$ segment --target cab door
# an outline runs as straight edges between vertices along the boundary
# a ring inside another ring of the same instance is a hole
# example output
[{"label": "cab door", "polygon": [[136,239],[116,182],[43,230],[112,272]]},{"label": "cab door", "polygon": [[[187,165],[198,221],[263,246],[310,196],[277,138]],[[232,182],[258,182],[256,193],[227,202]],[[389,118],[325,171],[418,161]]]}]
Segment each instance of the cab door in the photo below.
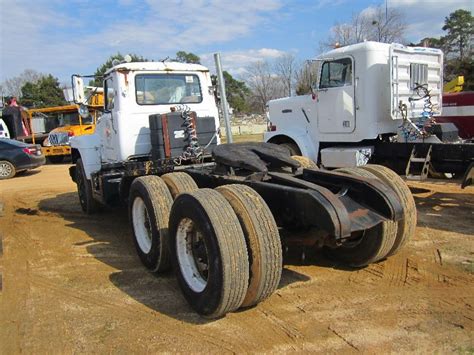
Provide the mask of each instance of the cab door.
[{"label": "cab door", "polygon": [[115,108],[116,91],[116,83],[113,76],[109,76],[104,82],[104,113],[101,118],[99,124],[104,127],[101,127],[101,154],[102,162],[114,162],[118,160],[118,155],[119,145],[117,131],[118,112]]},{"label": "cab door", "polygon": [[350,133],[354,131],[356,122],[355,97],[355,84],[353,72],[354,65],[352,57],[346,57],[337,59],[324,61],[321,68],[321,72],[318,87],[317,100],[318,128],[321,133]]}]

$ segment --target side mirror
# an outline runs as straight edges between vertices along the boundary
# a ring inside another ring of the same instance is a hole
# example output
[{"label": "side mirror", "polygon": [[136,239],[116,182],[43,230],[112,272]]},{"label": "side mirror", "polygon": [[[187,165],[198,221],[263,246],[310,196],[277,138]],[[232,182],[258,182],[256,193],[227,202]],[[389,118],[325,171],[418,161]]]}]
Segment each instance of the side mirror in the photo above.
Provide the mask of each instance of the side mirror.
[{"label": "side mirror", "polygon": [[72,75],[72,90],[74,102],[77,104],[81,104],[85,102],[87,102],[86,101],[83,78],[77,75]]}]

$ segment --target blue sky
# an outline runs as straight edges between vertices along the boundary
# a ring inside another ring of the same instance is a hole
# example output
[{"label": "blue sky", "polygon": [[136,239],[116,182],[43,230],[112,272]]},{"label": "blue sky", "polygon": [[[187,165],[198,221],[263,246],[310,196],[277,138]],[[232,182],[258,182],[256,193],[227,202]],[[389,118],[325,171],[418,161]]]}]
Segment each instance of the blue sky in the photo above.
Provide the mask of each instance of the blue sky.
[{"label": "blue sky", "polygon": [[[289,51],[302,60],[314,57],[318,53],[320,41],[328,36],[330,28],[336,24],[350,21],[352,15],[368,8],[385,4],[384,0],[293,0],[145,0],[97,0],[93,1],[83,0],[0,0],[0,82],[17,75],[27,69],[31,69],[56,76],[63,82],[67,82],[72,73],[90,74],[111,55],[119,51],[124,54],[135,53],[154,60],[172,57],[179,50],[189,51],[201,56],[203,63],[213,69],[212,53],[220,52],[223,60],[223,67],[238,77],[247,65],[257,60],[273,59]],[[458,8],[474,11],[474,0],[388,0],[388,6],[403,11],[407,23],[406,40],[417,41],[423,37],[441,35],[444,17]]]}]

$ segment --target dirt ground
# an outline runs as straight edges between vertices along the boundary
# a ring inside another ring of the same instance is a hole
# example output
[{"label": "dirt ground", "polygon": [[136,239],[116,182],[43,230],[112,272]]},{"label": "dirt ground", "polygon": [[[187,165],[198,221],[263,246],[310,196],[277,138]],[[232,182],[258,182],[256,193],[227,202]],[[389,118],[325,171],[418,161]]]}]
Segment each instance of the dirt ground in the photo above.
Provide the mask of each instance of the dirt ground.
[{"label": "dirt ground", "polygon": [[175,351],[208,353],[235,352],[365,352],[372,353],[401,352],[472,353],[474,349],[474,186],[462,191],[456,184],[443,181],[413,183],[418,210],[418,225],[415,237],[401,253],[385,261],[356,271],[335,265],[319,254],[310,255],[303,263],[296,252],[286,258],[281,284],[276,293],[255,308],[230,314],[219,320],[206,320],[195,314],[185,301],[172,274],[158,277],[146,271],[135,253],[125,210],[110,210],[93,217],[87,217],[81,212],[74,184],[69,180],[67,165],[43,166],[40,170],[0,183],[0,200],[4,205],[2,213],[0,206],[0,268],[2,279],[0,286],[0,353],[73,353],[81,352],[114,353]]}]

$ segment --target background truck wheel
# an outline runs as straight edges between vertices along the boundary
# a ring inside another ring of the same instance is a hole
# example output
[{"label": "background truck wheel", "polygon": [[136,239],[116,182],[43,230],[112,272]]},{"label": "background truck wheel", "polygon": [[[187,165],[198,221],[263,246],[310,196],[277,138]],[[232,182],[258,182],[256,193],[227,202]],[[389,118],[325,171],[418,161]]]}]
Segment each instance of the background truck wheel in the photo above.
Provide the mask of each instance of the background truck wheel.
[{"label": "background truck wheel", "polygon": [[[355,233],[353,239],[347,242],[340,247],[336,248],[325,248],[327,255],[336,260],[354,267],[362,267],[374,262],[380,261],[388,256],[390,251],[394,244],[397,233],[397,223],[392,221],[386,221],[364,231]],[[369,172],[358,168],[342,168],[335,171],[351,175],[359,176],[376,179],[376,176]]]},{"label": "background truck wheel", "polygon": [[301,152],[297,145],[293,143],[282,143],[281,146],[283,146],[289,149],[291,157],[292,156],[301,156]]},{"label": "background truck wheel", "polygon": [[216,190],[223,195],[231,205],[238,218],[246,239],[247,247],[249,258],[250,275],[248,289],[241,307],[247,307],[255,305],[267,298],[276,290],[280,281],[282,269],[282,247],[277,225],[269,208],[265,202],[257,192],[251,188],[244,185],[235,184],[218,187]]},{"label": "background truck wheel", "polygon": [[173,173],[168,173],[161,176],[163,180],[168,187],[173,198],[174,199],[181,193],[194,191],[198,189],[197,185],[190,175],[183,172],[175,172]]},{"label": "background truck wheel", "polygon": [[238,219],[231,206],[221,194],[211,189],[201,189],[193,192],[180,194],[176,199],[171,210],[170,221],[170,236],[172,259],[179,284],[187,301],[199,314],[213,318],[222,316],[229,312],[236,310],[241,306],[247,291],[249,276],[249,264],[245,239]]},{"label": "background truck wheel", "polygon": [[291,158],[299,162],[301,166],[301,167],[311,169],[318,169],[318,167],[316,163],[312,160],[305,156],[297,155],[292,155]]},{"label": "background truck wheel", "polygon": [[90,180],[87,180],[81,157],[76,162],[76,182],[78,190],[78,194],[81,207],[84,212],[89,215],[96,213],[100,210],[100,204],[93,198],[92,193],[92,186]]},{"label": "background truck wheel", "polygon": [[389,168],[378,165],[369,165],[363,166],[362,168],[369,171],[386,184],[393,189],[401,201],[403,210],[403,219],[397,222],[398,229],[396,239],[394,244],[388,255],[392,255],[398,252],[407,242],[414,235],[417,221],[417,213],[415,201],[408,187],[401,177]]},{"label": "background truck wheel", "polygon": [[4,160],[0,160],[0,180],[12,178],[15,176],[16,172],[15,166],[8,161]]},{"label": "background truck wheel", "polygon": [[157,176],[145,176],[134,179],[130,189],[129,208],[129,214],[133,232],[134,242],[137,252],[143,264],[150,270],[154,272],[160,272],[168,270],[171,264],[170,257],[168,227],[168,223],[172,201],[171,195],[165,183]]}]

